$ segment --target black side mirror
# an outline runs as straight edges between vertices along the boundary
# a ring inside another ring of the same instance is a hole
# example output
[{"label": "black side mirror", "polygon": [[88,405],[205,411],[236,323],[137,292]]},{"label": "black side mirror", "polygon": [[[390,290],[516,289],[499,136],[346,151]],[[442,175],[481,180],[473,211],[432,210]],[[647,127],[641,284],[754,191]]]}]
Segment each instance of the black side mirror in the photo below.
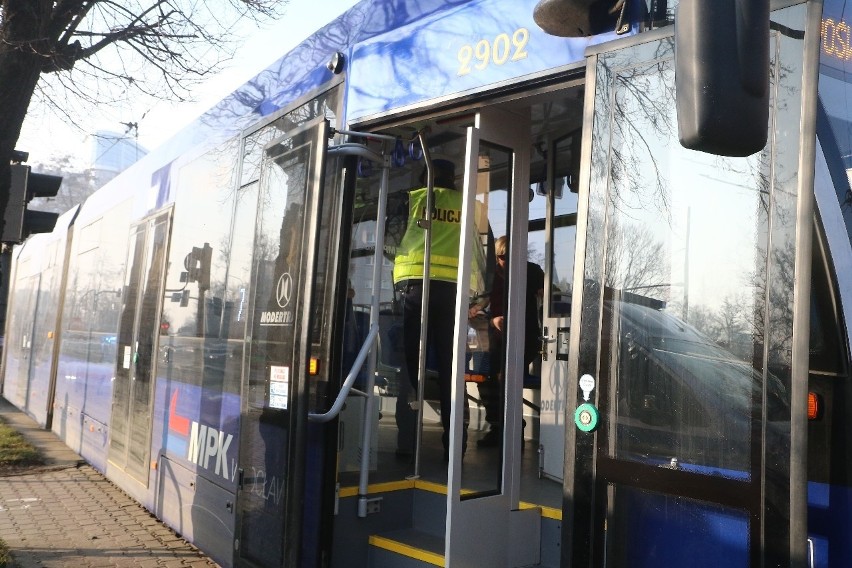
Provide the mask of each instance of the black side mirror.
[{"label": "black side mirror", "polygon": [[767,143],[769,111],[769,0],[680,0],[675,19],[675,66],[676,102],[680,143],[687,148],[723,156],[748,156],[763,149]]}]

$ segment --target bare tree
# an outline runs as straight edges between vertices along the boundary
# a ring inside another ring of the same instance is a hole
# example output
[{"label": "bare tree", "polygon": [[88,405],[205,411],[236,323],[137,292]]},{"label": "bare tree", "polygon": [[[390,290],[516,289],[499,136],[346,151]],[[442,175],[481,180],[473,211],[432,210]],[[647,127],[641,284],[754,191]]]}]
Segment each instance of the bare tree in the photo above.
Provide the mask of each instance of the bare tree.
[{"label": "bare tree", "polygon": [[665,252],[664,243],[656,238],[648,228],[638,224],[620,224],[613,221],[608,228],[608,247],[605,262],[605,287],[643,294],[653,292],[653,297],[663,299],[668,297],[668,290],[674,285],[667,281],[670,268]]},{"label": "bare tree", "polygon": [[36,93],[73,123],[74,118],[67,101],[81,101],[85,104],[109,104],[133,93],[179,101],[188,99],[193,85],[215,70],[232,55],[237,40],[232,31],[234,23],[246,17],[257,20],[278,15],[287,2],[276,0],[223,0],[204,2],[188,0],[0,0],[0,102],[0,211],[5,211],[9,192],[9,164],[30,104]]},{"label": "bare tree", "polygon": [[58,213],[64,213],[77,204],[81,203],[97,189],[93,171],[88,168],[82,168],[76,164],[72,155],[53,156],[49,161],[32,165],[33,172],[62,176],[62,184],[56,196],[52,198],[36,198],[31,203],[33,209]]}]

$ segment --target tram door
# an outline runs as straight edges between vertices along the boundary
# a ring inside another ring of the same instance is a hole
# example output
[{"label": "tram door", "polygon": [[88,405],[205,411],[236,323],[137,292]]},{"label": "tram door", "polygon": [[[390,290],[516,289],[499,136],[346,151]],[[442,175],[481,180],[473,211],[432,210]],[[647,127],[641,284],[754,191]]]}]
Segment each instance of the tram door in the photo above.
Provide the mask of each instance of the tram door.
[{"label": "tram door", "polygon": [[[488,108],[477,113],[473,125],[467,129],[459,282],[469,282],[474,252],[483,247],[491,236],[509,238],[506,262],[507,287],[503,296],[506,309],[505,350],[501,359],[503,412],[502,443],[488,463],[486,471],[463,468],[463,409],[467,404],[463,377],[469,313],[460,309],[456,337],[453,408],[451,416],[451,453],[448,478],[448,507],[445,556],[448,566],[466,566],[533,565],[538,563],[540,532],[540,516],[536,509],[519,510],[522,397],[524,370],[522,366],[524,342],[524,292],[526,271],[511,267],[526,267],[529,193],[529,115]],[[468,306],[469,291],[467,286],[457,286],[457,306]],[[470,230],[486,213],[488,217],[490,235]],[[476,486],[476,491],[461,491]]]},{"label": "tram door", "polygon": [[311,285],[317,264],[316,255],[322,170],[329,125],[324,118],[318,118],[272,141],[265,147],[261,169],[257,225],[255,236],[251,319],[249,323],[249,345],[243,381],[240,456],[240,492],[238,516],[237,564],[253,566],[299,566],[303,521],[306,450],[309,331],[314,290]]},{"label": "tram door", "polygon": [[118,353],[113,391],[109,451],[109,461],[146,485],[148,481],[150,457],[153,393],[160,314],[171,217],[171,212],[165,212],[144,221],[131,229],[131,233],[117,343]]},{"label": "tram door", "polygon": [[[577,229],[579,245],[570,336],[567,427],[563,565],[582,567],[732,566],[804,566],[806,545],[804,419],[807,372],[793,372],[808,362],[807,341],[793,341],[794,296],[808,299],[808,289],[794,289],[797,273],[808,268],[797,264],[797,252],[810,250],[810,216],[800,216],[810,197],[800,195],[800,129],[805,6],[799,5],[773,12],[772,112],[768,148],[746,158],[727,158],[686,150],[678,142],[674,92],[673,39],[656,37],[620,50],[588,53],[587,76],[584,164]],[[797,214],[807,222],[798,232]]]}]

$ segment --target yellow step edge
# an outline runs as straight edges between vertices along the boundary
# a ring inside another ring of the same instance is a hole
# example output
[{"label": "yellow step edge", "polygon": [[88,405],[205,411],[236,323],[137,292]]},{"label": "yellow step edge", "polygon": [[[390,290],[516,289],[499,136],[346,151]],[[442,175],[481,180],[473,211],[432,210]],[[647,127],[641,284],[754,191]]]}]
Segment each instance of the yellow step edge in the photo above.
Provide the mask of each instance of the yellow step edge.
[{"label": "yellow step edge", "polygon": [[369,537],[369,544],[408,557],[440,567],[445,567],[445,561],[444,556],[408,545],[383,537],[373,535]]},{"label": "yellow step edge", "polygon": [[542,517],[550,519],[559,521],[561,522],[563,518],[563,515],[561,510],[549,507],[541,506],[541,513]]},{"label": "yellow step edge", "polygon": [[[387,482],[368,485],[368,494],[382,493],[387,492],[406,490],[413,488],[434,493],[446,495],[447,489],[445,485],[421,480],[401,480],[399,481]],[[555,508],[538,505],[522,502],[518,505],[520,509],[540,508],[542,517],[558,521],[562,521],[562,511]],[[358,495],[358,487],[354,486],[340,488],[338,495],[341,498],[353,497]]]},{"label": "yellow step edge", "polygon": [[[402,480],[400,481],[387,482],[368,485],[367,492],[370,494],[387,492],[405,490],[415,488],[417,482],[413,480]],[[340,498],[356,496],[358,495],[358,487],[356,486],[341,487],[338,494]]]},{"label": "yellow step edge", "polygon": [[525,502],[519,502],[519,509],[522,510],[537,508],[541,510],[541,516],[553,520],[562,521],[562,511],[554,508]]},{"label": "yellow step edge", "polygon": [[415,480],[415,488],[426,491],[446,495],[447,493],[447,486],[442,484],[420,480]]}]

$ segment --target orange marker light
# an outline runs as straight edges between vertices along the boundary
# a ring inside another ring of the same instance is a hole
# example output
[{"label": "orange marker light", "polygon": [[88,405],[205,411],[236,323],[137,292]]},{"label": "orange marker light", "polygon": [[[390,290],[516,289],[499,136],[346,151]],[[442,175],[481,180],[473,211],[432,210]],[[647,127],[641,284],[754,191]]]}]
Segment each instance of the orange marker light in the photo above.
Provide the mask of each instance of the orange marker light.
[{"label": "orange marker light", "polygon": [[807,414],[808,420],[814,420],[818,418],[820,409],[819,406],[819,396],[813,392],[808,392],[808,405]]},{"label": "orange marker light", "polygon": [[319,374],[319,359],[315,357],[311,357],[309,363],[309,375],[313,376]]}]

